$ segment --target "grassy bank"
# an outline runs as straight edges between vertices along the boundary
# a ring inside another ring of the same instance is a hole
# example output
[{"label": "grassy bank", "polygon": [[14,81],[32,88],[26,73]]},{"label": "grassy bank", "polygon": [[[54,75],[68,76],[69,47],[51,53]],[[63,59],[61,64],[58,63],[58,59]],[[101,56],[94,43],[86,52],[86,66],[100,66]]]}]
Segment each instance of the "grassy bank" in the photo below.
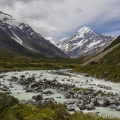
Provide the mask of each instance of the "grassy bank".
[{"label": "grassy bank", "polygon": [[[115,81],[116,82],[120,82],[120,50],[120,46],[119,45],[116,49],[105,56],[100,60],[99,60],[97,64],[92,64],[84,66],[81,66],[81,62],[82,64],[85,60],[84,56],[83,58],[47,58],[35,59],[27,57],[19,56],[11,58],[12,57],[0,57],[0,71],[5,71],[22,70],[49,70],[66,69],[73,69],[73,71],[81,73],[87,73],[93,76],[95,76],[101,78],[106,78],[109,80]],[[104,74],[107,73],[106,75]]]},{"label": "grassy bank", "polygon": [[[1,100],[0,109],[0,120],[110,120],[107,118],[102,118],[98,116],[96,116],[92,114],[84,114],[81,112],[77,112],[73,114],[72,115],[67,112],[65,105],[55,103],[51,102],[49,102],[46,104],[39,104],[35,106],[31,106],[26,104],[23,104],[19,103],[19,101],[13,97],[10,96],[2,93],[0,93],[0,102]],[[114,119],[110,119],[113,120],[117,120],[116,118]],[[6,101],[6,102],[4,101],[5,99]]]},{"label": "grassy bank", "polygon": [[50,70],[57,69],[63,69],[70,68],[70,69],[74,68],[80,64],[82,63],[83,58],[72,59],[70,58],[47,58],[35,59],[27,57],[19,56],[11,58],[9,57],[0,57],[0,71],[4,71],[5,69],[5,71],[16,70],[43,70],[48,69],[48,70],[52,69]]},{"label": "grassy bank", "polygon": [[107,78],[107,80],[110,80],[116,82],[120,82],[120,44],[119,46],[114,49],[114,50],[110,52],[101,59],[98,62],[98,63],[86,65],[87,66],[81,66],[74,68],[75,73],[76,72],[80,72],[87,73],[93,76],[95,76],[101,78]]}]

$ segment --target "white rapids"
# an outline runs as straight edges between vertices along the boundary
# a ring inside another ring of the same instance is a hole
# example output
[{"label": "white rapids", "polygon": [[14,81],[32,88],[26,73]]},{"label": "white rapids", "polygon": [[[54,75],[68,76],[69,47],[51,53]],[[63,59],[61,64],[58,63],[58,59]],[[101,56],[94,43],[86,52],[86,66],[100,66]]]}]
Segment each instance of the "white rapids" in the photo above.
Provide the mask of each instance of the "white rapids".
[{"label": "white rapids", "polygon": [[[103,81],[105,80],[89,77],[85,77],[84,75],[75,73],[71,73],[70,70],[58,70],[61,72],[67,73],[64,75],[59,75],[57,74],[57,70],[33,70],[31,71],[23,71],[19,72],[15,71],[16,72],[11,72],[1,73],[0,76],[1,76],[5,76],[3,78],[1,77],[0,80],[0,88],[4,87],[1,85],[7,85],[9,87],[10,85],[10,81],[8,81],[12,76],[17,77],[19,78],[21,75],[25,75],[25,78],[28,78],[34,76],[36,81],[37,81],[47,78],[45,79],[52,80],[56,80],[61,83],[71,84],[75,84],[76,87],[81,88],[91,88],[97,90],[101,90],[107,92],[113,92],[113,94],[118,93],[116,94],[120,94],[120,83],[115,83],[108,81]],[[18,84],[19,83],[14,82],[11,84],[15,87],[9,88],[11,93],[12,93],[12,95],[20,100],[29,100],[33,98],[31,97],[40,93],[33,93],[35,92],[30,93],[26,93],[24,89],[23,91],[23,86]],[[53,93],[54,91],[54,94],[48,95],[43,95],[44,98],[53,98],[58,102],[63,103],[68,101],[68,99],[65,99],[63,94],[61,93],[57,93],[59,92],[54,89],[48,89],[51,90]],[[96,109],[91,111],[85,110],[82,112],[99,112],[101,114],[105,113],[108,114],[120,114],[120,112],[115,110],[109,109],[111,108],[100,107],[96,107]],[[99,85],[103,85],[105,86],[110,87],[112,88],[108,90],[104,88],[99,87]],[[0,91],[1,92],[3,92],[1,88]],[[78,110],[80,109],[76,108],[74,109]],[[71,98],[70,100],[72,100]]]}]

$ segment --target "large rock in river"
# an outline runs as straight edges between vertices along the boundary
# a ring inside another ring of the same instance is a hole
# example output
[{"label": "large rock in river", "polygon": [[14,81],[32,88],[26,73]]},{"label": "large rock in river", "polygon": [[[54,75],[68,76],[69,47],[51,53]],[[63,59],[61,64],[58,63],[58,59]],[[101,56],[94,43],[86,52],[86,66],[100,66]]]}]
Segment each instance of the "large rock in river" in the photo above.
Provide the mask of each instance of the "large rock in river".
[{"label": "large rock in river", "polygon": [[39,84],[36,82],[32,82],[30,85],[31,88],[39,87]]}]

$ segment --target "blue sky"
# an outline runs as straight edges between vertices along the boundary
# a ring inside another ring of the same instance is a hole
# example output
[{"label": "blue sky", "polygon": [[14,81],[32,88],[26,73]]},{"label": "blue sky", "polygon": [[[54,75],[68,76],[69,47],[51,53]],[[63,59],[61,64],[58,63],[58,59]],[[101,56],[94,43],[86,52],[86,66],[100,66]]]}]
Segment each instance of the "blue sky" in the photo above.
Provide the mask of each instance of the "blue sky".
[{"label": "blue sky", "polygon": [[46,38],[47,37],[51,37],[57,42],[62,38],[64,38],[72,36],[76,31],[82,27],[87,26],[91,28],[94,32],[99,32],[105,35],[110,35],[114,37],[120,35],[120,0],[11,0],[13,1],[7,0],[0,0],[0,11],[7,13],[11,15],[18,21],[28,23],[35,31],[39,33]]}]

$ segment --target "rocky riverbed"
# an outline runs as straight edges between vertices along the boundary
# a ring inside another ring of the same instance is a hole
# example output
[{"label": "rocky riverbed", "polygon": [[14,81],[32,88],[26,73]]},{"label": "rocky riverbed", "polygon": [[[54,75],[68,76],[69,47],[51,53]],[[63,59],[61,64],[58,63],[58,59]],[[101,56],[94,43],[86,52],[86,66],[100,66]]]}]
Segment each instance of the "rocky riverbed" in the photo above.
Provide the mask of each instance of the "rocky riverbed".
[{"label": "rocky riverbed", "polygon": [[67,107],[69,112],[73,112],[76,110],[82,110],[83,112],[87,112],[106,113],[119,114],[120,108],[120,84],[118,83],[114,83],[107,81],[101,79],[93,78],[86,74],[82,74],[72,73],[71,70],[41,70],[37,71],[26,71],[16,72],[18,71],[13,72],[9,72],[5,73],[5,72],[0,73],[0,92],[4,92],[8,94],[12,94],[14,97],[18,98],[21,102],[26,103],[30,103],[28,104],[34,105],[40,102],[56,101],[58,102],[65,103]]}]

